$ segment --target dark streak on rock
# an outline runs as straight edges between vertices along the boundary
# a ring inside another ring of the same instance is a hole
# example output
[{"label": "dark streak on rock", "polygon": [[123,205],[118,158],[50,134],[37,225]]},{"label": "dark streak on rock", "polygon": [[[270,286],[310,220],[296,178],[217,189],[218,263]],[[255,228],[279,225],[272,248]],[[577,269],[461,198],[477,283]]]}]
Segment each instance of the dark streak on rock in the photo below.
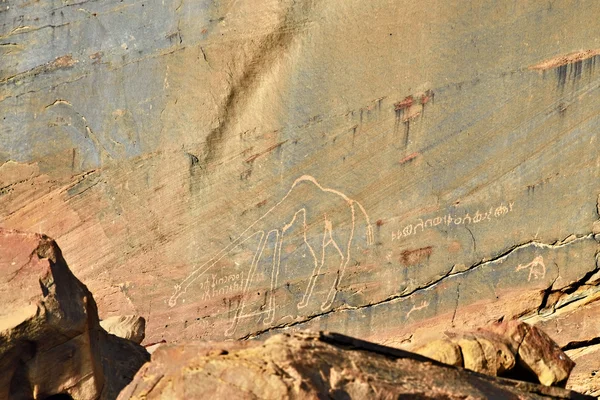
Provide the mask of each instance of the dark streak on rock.
[{"label": "dark streak on rock", "polygon": [[434,99],[435,95],[433,91],[431,90],[427,90],[421,97],[420,102],[423,107],[430,102],[433,104],[434,104]]},{"label": "dark streak on rock", "polygon": [[195,155],[189,152],[185,154],[188,156],[190,163],[189,169],[190,171],[190,175],[194,175],[196,167],[200,166],[199,165],[200,159]]},{"label": "dark streak on rock", "polygon": [[454,321],[455,321],[456,314],[458,309],[460,298],[460,283],[458,283],[456,291],[456,300],[454,309],[451,322],[451,326],[454,327],[455,327]]},{"label": "dark streak on rock", "polygon": [[[396,131],[402,121],[406,124],[410,122],[406,119],[404,117],[405,112],[412,106],[414,100],[412,95],[405,98],[401,101],[394,104],[394,109],[396,116]],[[408,141],[408,135],[409,127],[405,131],[405,143],[409,142]]]},{"label": "dark streak on rock", "polygon": [[596,60],[600,55],[595,55],[585,59],[577,59],[573,61],[566,61],[559,65],[554,65],[544,68],[540,67],[532,68],[541,70],[544,74],[548,68],[554,68],[557,80],[557,86],[563,90],[568,80],[574,83],[581,79],[584,73],[591,76],[594,72]]},{"label": "dark streak on rock", "polygon": [[561,88],[563,88],[566,82],[568,66],[566,65],[562,65],[558,67],[557,66],[556,71],[558,86]]},{"label": "dark streak on rock", "polygon": [[298,30],[293,26],[302,26],[304,20],[310,11],[310,5],[297,3],[291,6],[279,24],[272,31],[264,37],[255,52],[255,56],[247,62],[240,77],[232,83],[225,100],[220,109],[219,125],[208,134],[205,143],[205,155],[202,161],[203,166],[207,166],[222,158],[225,146],[226,136],[239,115],[245,106],[251,99],[253,94],[260,83],[262,76],[270,71],[270,67],[280,58],[285,55],[285,51],[289,48]]},{"label": "dark streak on rock", "polygon": [[286,140],[271,146],[262,152],[254,154],[245,160],[246,163],[253,163],[257,158],[270,152],[286,143],[289,140]]},{"label": "dark streak on rock", "polygon": [[409,95],[401,101],[394,104],[394,108],[396,112],[402,112],[407,109],[411,107],[414,101],[413,96]]}]

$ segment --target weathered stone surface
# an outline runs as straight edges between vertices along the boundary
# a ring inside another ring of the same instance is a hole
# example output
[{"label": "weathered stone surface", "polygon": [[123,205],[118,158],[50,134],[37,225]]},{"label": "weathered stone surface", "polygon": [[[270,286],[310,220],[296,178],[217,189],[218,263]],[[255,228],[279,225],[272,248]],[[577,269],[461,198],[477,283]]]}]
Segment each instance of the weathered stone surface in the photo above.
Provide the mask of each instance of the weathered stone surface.
[{"label": "weathered stone surface", "polygon": [[67,394],[76,399],[114,399],[122,388],[130,381],[134,374],[149,357],[142,347],[132,342],[106,333],[99,325],[96,305],[90,292],[70,271],[56,243],[44,235],[31,234],[0,229],[0,305],[0,363],[0,399],[42,399],[55,394]]},{"label": "weathered stone surface", "polygon": [[518,352],[520,362],[530,368],[536,375],[542,384],[551,385],[566,381],[571,371],[575,365],[545,333],[539,329],[532,326],[521,343]]},{"label": "weathered stone surface", "polygon": [[[448,364],[463,367],[470,370],[496,376],[517,376],[521,371],[530,372],[541,383],[548,386],[566,384],[566,380],[574,366],[573,362],[560,348],[553,340],[537,327],[528,325],[518,320],[511,320],[492,324],[472,332],[446,332],[447,339],[439,339],[416,349],[417,353]],[[453,354],[461,355],[460,359]]]},{"label": "weathered stone surface", "polygon": [[[526,319],[528,321],[543,329],[567,354],[576,364],[567,382],[567,387],[583,392],[596,395],[600,394],[598,381],[596,375],[600,368],[597,356],[598,331],[599,327],[597,321],[600,293],[598,289],[598,273],[596,272],[589,277],[579,288],[566,295],[560,295],[556,297],[558,300],[549,301],[550,308]],[[548,298],[560,293],[551,293]]]},{"label": "weathered stone surface", "polygon": [[100,326],[109,333],[125,339],[131,340],[138,344],[143,341],[145,334],[145,320],[143,317],[135,315],[127,315],[125,316],[116,316],[110,317],[104,320],[100,321]]},{"label": "weathered stone surface", "polygon": [[475,338],[461,338],[456,341],[461,350],[463,357],[463,363],[465,368],[476,372],[491,374],[491,371],[487,367],[486,355],[482,347]]},{"label": "weathered stone surface", "polygon": [[516,356],[519,364],[532,371],[538,378],[540,382],[545,385],[553,385],[558,383],[565,382],[574,366],[573,361],[568,358],[562,351],[555,342],[542,331],[534,326],[530,326],[520,321],[513,320],[501,323],[493,324],[481,329],[490,331],[506,339],[506,342]]},{"label": "weathered stone surface", "polygon": [[583,286],[584,291],[575,292],[564,298],[564,305],[549,316],[543,315],[531,319],[539,327],[550,335],[557,343],[560,347],[571,347],[580,343],[584,343],[594,338],[599,337],[598,332],[599,327],[597,317],[600,312],[600,292],[596,286]]},{"label": "weathered stone surface", "polygon": [[477,335],[476,339],[482,348],[484,352],[487,364],[487,368],[490,374],[497,376],[503,376],[516,365],[515,355],[511,353],[508,347],[504,342],[482,335]]},{"label": "weathered stone surface", "polygon": [[600,397],[600,345],[596,344],[582,348],[566,351],[567,355],[576,362],[576,364],[567,382],[567,388],[582,393],[593,396]]},{"label": "weathered stone surface", "polygon": [[416,353],[435,360],[448,365],[464,367],[463,356],[459,345],[449,340],[437,339],[415,350]]},{"label": "weathered stone surface", "polygon": [[444,365],[412,353],[378,345],[335,334],[319,333],[276,335],[264,342],[189,343],[180,345],[163,345],[152,356],[152,361],[142,367],[131,384],[121,392],[119,399],[174,399],[200,398],[223,399],[302,399],[306,398],[361,399],[411,398],[448,399],[470,398],[477,399],[501,398],[505,399],[580,398],[586,397],[563,389],[496,378]]},{"label": "weathered stone surface", "polygon": [[0,368],[3,372],[0,384],[0,398],[41,398],[58,393],[68,393],[74,397],[82,399],[98,399],[105,383],[100,362],[100,353],[97,344],[99,331],[94,328],[97,323],[97,313],[95,304],[89,292],[69,271],[55,243],[44,236],[0,230],[0,303],[4,305],[0,311]]},{"label": "weathered stone surface", "polygon": [[103,389],[101,399],[116,399],[122,389],[131,382],[137,372],[145,362],[149,361],[149,354],[143,347],[132,341],[102,332],[103,336],[100,345],[101,360],[106,384]]},{"label": "weathered stone surface", "polygon": [[75,273],[88,284],[97,299],[101,316],[136,314],[148,317],[147,341],[238,338],[265,335],[284,327],[334,330],[399,347],[455,326],[473,328],[492,321],[559,311],[571,292],[597,269],[598,235],[600,71],[597,67],[600,5],[597,1],[495,2],[423,2],[282,0],[174,2],[119,0],[81,2],[33,2],[1,5],[0,50],[5,57],[0,79],[0,225],[7,227],[46,232],[59,241]]}]

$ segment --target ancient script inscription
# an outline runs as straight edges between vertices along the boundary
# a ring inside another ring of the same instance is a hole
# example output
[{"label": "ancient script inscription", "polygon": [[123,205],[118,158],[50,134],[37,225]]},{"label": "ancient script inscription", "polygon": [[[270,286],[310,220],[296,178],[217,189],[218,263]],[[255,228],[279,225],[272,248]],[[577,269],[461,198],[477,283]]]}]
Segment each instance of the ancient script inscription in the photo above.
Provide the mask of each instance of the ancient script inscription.
[{"label": "ancient script inscription", "polygon": [[479,224],[489,223],[495,220],[503,217],[512,212],[513,212],[514,202],[502,203],[494,207],[493,206],[483,210],[478,209],[473,213],[468,212],[458,215],[455,213],[444,213],[427,219],[419,218],[413,223],[407,224],[403,228],[392,231],[391,236],[392,241],[418,234],[430,229],[441,227],[452,227],[464,225]]}]

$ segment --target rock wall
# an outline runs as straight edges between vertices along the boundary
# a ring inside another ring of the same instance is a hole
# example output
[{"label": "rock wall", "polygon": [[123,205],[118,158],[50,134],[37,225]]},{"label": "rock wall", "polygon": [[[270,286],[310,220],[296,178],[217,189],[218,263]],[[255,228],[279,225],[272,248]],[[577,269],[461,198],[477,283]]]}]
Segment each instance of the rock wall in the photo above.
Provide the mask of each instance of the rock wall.
[{"label": "rock wall", "polygon": [[[578,344],[599,336],[600,328],[592,324],[583,334],[580,315],[567,318],[584,303],[590,308],[598,297],[600,160],[598,137],[600,122],[600,23],[600,4],[595,1],[430,2],[278,0],[246,1],[49,1],[21,3],[6,1],[0,4],[0,50],[3,61],[0,77],[0,226],[45,233],[57,239],[72,269],[94,294],[102,317],[134,313],[147,317],[147,341],[240,338],[269,334],[286,327],[332,330],[394,346],[408,345],[448,328],[478,326],[493,320],[518,316],[541,324],[563,346],[570,331],[579,333]],[[552,330],[559,316],[566,323]]]}]

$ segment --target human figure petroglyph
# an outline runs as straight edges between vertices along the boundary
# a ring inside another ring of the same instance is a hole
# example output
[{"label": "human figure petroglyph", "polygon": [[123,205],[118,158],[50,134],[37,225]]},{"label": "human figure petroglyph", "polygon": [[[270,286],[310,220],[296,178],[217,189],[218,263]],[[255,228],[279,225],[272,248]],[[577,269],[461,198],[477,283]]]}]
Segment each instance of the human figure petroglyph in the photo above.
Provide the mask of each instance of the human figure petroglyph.
[{"label": "human figure petroglyph", "polygon": [[[339,191],[321,186],[314,177],[306,175],[297,179],[282,199],[246,229],[234,240],[208,261],[193,271],[177,286],[168,303],[173,308],[181,296],[185,294],[192,284],[209,272],[216,264],[231,257],[242,248],[251,249],[250,254],[240,265],[246,269],[243,294],[226,335],[232,336],[240,319],[261,316],[263,325],[273,324],[278,304],[274,293],[283,280],[282,273],[306,280],[302,273],[310,272],[310,276],[295,306],[298,311],[306,309],[314,296],[316,285],[322,287],[318,306],[320,311],[325,311],[332,306],[357,242],[363,242],[367,245],[373,244],[373,232],[368,215],[362,205]],[[250,289],[269,287],[269,292],[259,299],[255,296],[262,294]],[[296,262],[289,261],[296,256]],[[360,232],[357,227],[365,227]]]},{"label": "human figure petroglyph", "polygon": [[514,271],[518,271],[529,268],[528,282],[533,276],[537,281],[537,279],[544,278],[546,273],[546,267],[542,256],[536,256],[530,263],[523,265],[519,264]]}]

